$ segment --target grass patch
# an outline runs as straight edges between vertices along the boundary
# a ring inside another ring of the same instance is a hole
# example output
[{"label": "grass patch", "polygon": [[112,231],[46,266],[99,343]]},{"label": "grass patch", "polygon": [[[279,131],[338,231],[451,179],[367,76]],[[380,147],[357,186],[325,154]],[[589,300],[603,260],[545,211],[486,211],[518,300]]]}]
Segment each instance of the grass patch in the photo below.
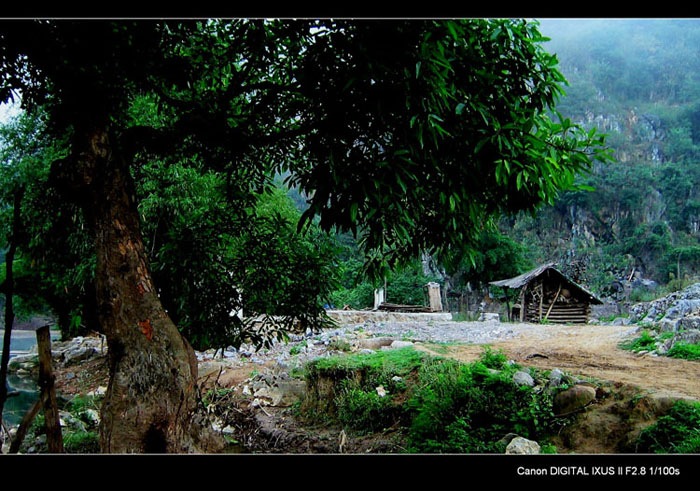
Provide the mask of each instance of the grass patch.
[{"label": "grass patch", "polygon": [[100,451],[99,437],[97,433],[88,431],[90,432],[79,432],[67,433],[63,437],[64,452],[72,454],[86,454],[99,453]]},{"label": "grass patch", "polygon": [[486,350],[479,361],[468,365],[461,364],[447,360],[434,359],[422,366],[416,391],[407,403],[414,414],[409,431],[409,450],[413,452],[432,453],[502,453],[506,448],[499,440],[509,432],[534,440],[543,439],[554,430],[555,420],[552,410],[551,394],[547,391],[535,392],[532,388],[515,385],[512,380],[517,367],[507,365],[502,354]]},{"label": "grass patch", "polygon": [[657,338],[653,335],[647,330],[644,330],[640,336],[634,339],[627,341],[623,342],[618,346],[622,349],[635,352],[646,351],[651,351],[656,349]]},{"label": "grass patch", "polygon": [[677,358],[689,360],[700,360],[700,344],[693,344],[682,342],[677,342],[667,353],[666,355],[673,358]]},{"label": "grass patch", "polygon": [[700,403],[694,402],[678,401],[671,409],[668,414],[660,418],[656,424],[642,431],[636,444],[636,451],[643,453],[700,453]]},{"label": "grass patch", "polygon": [[[505,353],[487,347],[477,363],[467,364],[419,352],[410,347],[398,350],[382,351],[369,355],[355,355],[315,360],[307,365],[306,378],[316,403],[301,408],[303,413],[319,420],[337,422],[345,428],[361,433],[376,432],[389,427],[401,428],[407,439],[408,452],[433,453],[502,453],[506,446],[499,441],[509,432],[531,439],[545,439],[558,429],[552,410],[552,394],[548,391],[538,391],[512,383],[518,365],[508,365]],[[330,398],[333,404],[325,404]]]}]

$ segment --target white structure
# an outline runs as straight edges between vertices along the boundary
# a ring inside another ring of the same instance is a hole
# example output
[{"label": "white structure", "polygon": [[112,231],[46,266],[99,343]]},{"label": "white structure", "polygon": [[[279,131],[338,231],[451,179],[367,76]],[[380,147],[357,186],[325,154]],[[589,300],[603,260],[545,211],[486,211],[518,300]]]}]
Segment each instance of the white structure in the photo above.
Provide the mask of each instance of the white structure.
[{"label": "white structure", "polygon": [[374,310],[377,310],[380,305],[385,302],[385,290],[382,286],[382,288],[376,289],[374,291]]}]

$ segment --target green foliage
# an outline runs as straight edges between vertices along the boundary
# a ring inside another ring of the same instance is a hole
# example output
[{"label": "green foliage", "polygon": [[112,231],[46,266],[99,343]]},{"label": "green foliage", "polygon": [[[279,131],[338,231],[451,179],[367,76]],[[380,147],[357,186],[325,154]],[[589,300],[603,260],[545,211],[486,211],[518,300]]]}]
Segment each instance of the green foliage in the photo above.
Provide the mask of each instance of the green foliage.
[{"label": "green foliage", "polygon": [[72,432],[66,433],[63,437],[63,441],[64,451],[69,454],[88,454],[99,453],[100,451],[99,435],[95,432]]},{"label": "green foliage", "polygon": [[[543,438],[556,424],[551,408],[551,396],[545,391],[537,394],[531,388],[516,386],[512,381],[514,368],[505,368],[494,375],[482,362],[466,366],[444,361],[431,366],[424,366],[419,374],[419,388],[408,403],[415,412],[409,434],[411,451],[424,452],[491,453],[505,451],[498,442],[507,432],[514,432],[527,438],[536,439]],[[492,359],[487,353],[486,359]]]},{"label": "green foliage", "polygon": [[643,430],[636,443],[635,451],[643,453],[700,453],[700,403],[683,401],[678,401],[665,416],[659,418],[656,424]]},{"label": "green foliage", "polygon": [[351,386],[343,389],[336,398],[335,403],[338,409],[337,416],[338,421],[344,426],[360,433],[372,433],[390,427],[395,424],[401,412],[400,406],[396,406],[389,396],[380,397],[376,390],[372,389],[366,390]]},{"label": "green foliage", "polygon": [[[291,181],[312,196],[305,218],[320,214],[320,226],[328,231],[332,226],[361,234],[360,249],[369,259],[367,274],[376,281],[386,277],[390,268],[419,256],[422,251],[434,252],[459,244],[464,250],[475,249],[475,240],[482,226],[501,214],[533,209],[554,199],[559,190],[572,186],[575,174],[588,168],[593,158],[606,158],[599,145],[603,142],[595,132],[583,133],[565,117],[554,123],[544,113],[558,98],[563,77],[555,68],[557,60],[539,47],[542,40],[535,24],[514,20],[480,20],[370,23],[340,22],[327,24],[308,49],[301,85],[314,94],[314,103],[307,105],[304,119],[325,127],[326,131],[310,135],[306,142],[311,157],[324,164],[296,167]],[[392,50],[361,50],[347,40],[354,39],[397,48]],[[381,115],[367,110],[367,102],[382,109]],[[342,45],[343,60],[354,60],[349,64],[334,55]],[[382,127],[382,134],[366,133],[371,127]]]},{"label": "green foliage", "polygon": [[669,357],[690,360],[700,360],[700,344],[693,344],[682,342],[676,342],[672,347],[665,355]]},{"label": "green foliage", "polygon": [[[425,305],[424,291],[423,286],[430,282],[439,282],[437,277],[430,275],[425,275],[419,261],[413,261],[387,276],[385,302],[408,305]],[[372,307],[374,302],[374,289],[380,285],[376,286],[366,278],[363,282],[364,267],[361,261],[357,259],[351,259],[341,263],[344,273],[343,286],[331,294],[331,303],[337,308],[341,308],[347,305],[354,309],[360,309]],[[359,279],[359,283],[353,283],[352,278]]]},{"label": "green foliage", "polygon": [[624,342],[620,344],[620,348],[627,350],[636,352],[643,351],[650,351],[656,349],[655,343],[657,342],[657,338],[647,330],[644,330],[640,336],[631,340]]},{"label": "green foliage", "polygon": [[456,248],[448,252],[445,256],[441,258],[451,276],[456,277],[458,286],[464,286],[468,283],[474,286],[487,286],[489,282],[516,276],[534,267],[526,257],[526,248],[497,229],[489,229],[481,232],[476,239],[474,250],[464,250]]},{"label": "green foliage", "polygon": [[[431,357],[408,348],[400,350],[317,360],[308,365],[306,378],[310,382],[322,375],[341,387],[335,398],[336,419],[346,427],[361,431],[377,431],[397,424],[407,429],[410,452],[457,452],[462,453],[503,452],[504,448],[498,442],[507,432],[515,432],[529,438],[543,438],[557,428],[551,409],[551,396],[547,391],[535,392],[530,388],[516,386],[511,379],[517,367],[507,365],[503,353],[486,349],[478,362],[466,366],[454,360]],[[388,394],[381,398],[375,389],[382,384]],[[391,379],[398,374],[402,379],[399,384]]]},{"label": "green foliage", "polygon": [[[552,112],[565,82],[555,57],[544,51],[537,23],[513,19],[411,20],[372,21],[340,20],[213,19],[206,21],[118,21],[84,22],[26,21],[5,23],[0,48],[0,100],[5,101],[20,90],[24,109],[45,109],[50,132],[70,140],[70,158],[53,160],[62,213],[74,211],[76,198],[90,212],[103,193],[71,192],[73,184],[84,181],[79,157],[87,132],[108,126],[112,157],[129,165],[141,205],[142,231],[163,304],[196,347],[238,344],[245,333],[260,347],[295,325],[317,327],[328,325],[321,308],[333,288],[332,244],[312,229],[304,238],[291,234],[297,223],[277,210],[272,215],[258,208],[258,199],[269,194],[275,174],[286,176],[287,184],[309,199],[298,229],[310,227],[318,215],[320,231],[340,230],[358,236],[365,276],[375,282],[387,279],[390,271],[415,259],[421,252],[436,253],[451,246],[475,250],[478,234],[501,215],[534,210],[574,185],[575,176],[590,169],[594,159],[609,160],[602,136]],[[92,253],[80,248],[92,241],[79,236],[70,249],[85,267],[71,285],[91,296]],[[262,333],[248,328],[229,314],[239,309],[283,319]],[[90,317],[69,299],[63,317],[84,322]],[[39,278],[54,288],[61,279]],[[74,218],[70,233],[84,225]],[[414,292],[413,285],[396,291]]]},{"label": "green foliage", "polygon": [[490,346],[486,346],[484,350],[480,356],[480,362],[488,368],[497,370],[504,369],[507,361],[507,358],[505,354],[502,349],[500,349],[494,352]]}]

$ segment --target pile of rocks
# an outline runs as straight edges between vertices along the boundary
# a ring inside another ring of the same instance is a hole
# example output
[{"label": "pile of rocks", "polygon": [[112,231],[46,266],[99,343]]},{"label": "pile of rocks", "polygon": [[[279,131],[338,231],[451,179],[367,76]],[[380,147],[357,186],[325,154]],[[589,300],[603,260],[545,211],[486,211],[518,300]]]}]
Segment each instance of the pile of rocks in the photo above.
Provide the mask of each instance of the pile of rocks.
[{"label": "pile of rocks", "polygon": [[677,332],[681,330],[700,329],[700,283],[696,283],[679,292],[675,292],[654,301],[635,304],[630,309],[630,321],[645,325],[657,325],[662,332]]},{"label": "pile of rocks", "polygon": [[[107,351],[107,346],[104,336],[96,335],[98,336],[77,337],[63,342],[52,342],[52,361],[54,368],[58,368],[73,365],[96,357],[105,356]],[[37,347],[35,344],[27,354],[18,355],[10,359],[8,365],[8,372],[15,373],[20,376],[32,376],[37,373],[39,361]]]}]

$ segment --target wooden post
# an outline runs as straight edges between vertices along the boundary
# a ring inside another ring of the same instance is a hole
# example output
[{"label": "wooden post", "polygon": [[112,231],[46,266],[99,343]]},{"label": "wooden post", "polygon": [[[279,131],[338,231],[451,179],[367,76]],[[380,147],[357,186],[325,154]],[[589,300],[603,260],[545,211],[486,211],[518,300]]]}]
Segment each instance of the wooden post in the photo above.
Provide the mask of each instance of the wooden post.
[{"label": "wooden post", "polygon": [[61,429],[55,395],[54,382],[55,378],[53,374],[51,359],[51,346],[49,326],[43,326],[36,331],[37,340],[40,365],[39,376],[40,398],[44,413],[47,432],[47,439],[48,449],[50,453],[63,453],[63,443]]},{"label": "wooden post", "polygon": [[509,295],[508,293],[509,289],[508,287],[504,287],[505,296],[506,298],[507,314],[507,318],[509,322],[512,321],[512,316],[509,303]]},{"label": "wooden post", "polygon": [[562,286],[563,285],[559,284],[559,287],[550,306],[549,307],[545,316],[545,320],[547,319],[554,305],[555,304],[560,292],[561,292]]},{"label": "wooden post", "polygon": [[18,452],[20,447],[33,420],[41,408],[41,399],[38,398],[24,416],[22,420],[15,436],[11,444],[9,451],[10,454],[14,454]]},{"label": "wooden post", "polygon": [[442,299],[440,291],[440,287],[438,283],[431,282],[426,285],[428,289],[429,305],[430,310],[434,312],[442,312]]},{"label": "wooden post", "polygon": [[521,310],[520,311],[520,322],[524,322],[526,318],[526,311],[527,307],[526,302],[526,296],[527,284],[525,284],[522,289],[520,297]]}]

